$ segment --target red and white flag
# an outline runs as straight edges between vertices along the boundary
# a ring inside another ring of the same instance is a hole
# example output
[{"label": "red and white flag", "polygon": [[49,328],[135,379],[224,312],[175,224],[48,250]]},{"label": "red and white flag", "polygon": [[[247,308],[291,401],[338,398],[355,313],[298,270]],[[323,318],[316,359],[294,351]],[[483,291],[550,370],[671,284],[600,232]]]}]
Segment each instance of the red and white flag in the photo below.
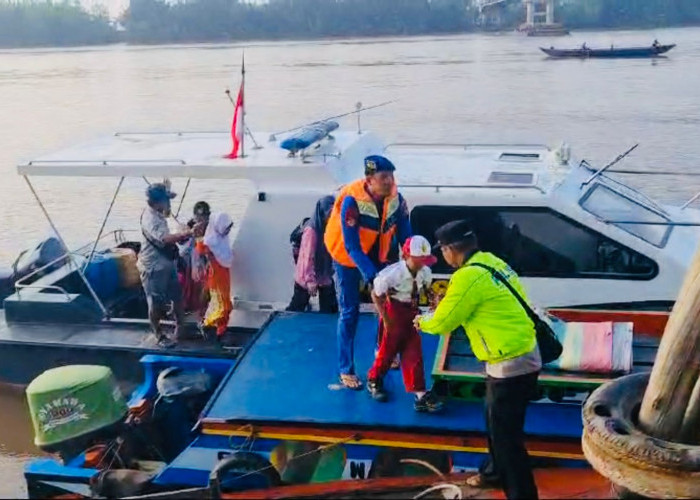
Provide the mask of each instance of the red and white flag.
[{"label": "red and white flag", "polygon": [[233,145],[231,153],[226,157],[230,159],[234,159],[239,157],[239,151],[244,140],[244,83],[242,81],[235,104],[234,113],[232,124],[231,133]]}]

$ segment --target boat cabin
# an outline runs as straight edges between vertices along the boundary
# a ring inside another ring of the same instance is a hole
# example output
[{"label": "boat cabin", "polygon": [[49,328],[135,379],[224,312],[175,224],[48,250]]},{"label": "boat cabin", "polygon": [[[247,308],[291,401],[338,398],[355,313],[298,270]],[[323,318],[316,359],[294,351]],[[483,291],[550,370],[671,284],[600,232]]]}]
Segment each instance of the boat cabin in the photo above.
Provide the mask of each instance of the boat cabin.
[{"label": "boat cabin", "polygon": [[[432,240],[436,228],[451,220],[464,218],[472,220],[482,247],[505,259],[524,280],[532,300],[541,307],[597,307],[669,309],[698,242],[698,212],[694,209],[663,206],[584,161],[573,159],[567,146],[552,149],[544,145],[520,144],[384,144],[375,134],[342,131],[327,135],[299,150],[283,150],[276,136],[238,160],[223,157],[231,137],[226,133],[120,133],[33,160],[17,167],[30,185],[32,176],[139,177],[156,181],[162,178],[215,179],[249,179],[257,191],[249,203],[234,242],[235,259],[231,277],[237,311],[271,311],[285,308],[292,294],[293,264],[287,236],[303,217],[311,215],[316,199],[363,175],[363,158],[370,154],[385,154],[396,164],[398,185],[409,204],[413,231]],[[51,317],[64,305],[99,299],[93,316],[113,318],[134,313],[143,318],[143,306],[107,307],[119,287],[98,285],[99,278],[66,281],[77,266],[97,257],[90,251],[113,238],[100,234],[59,271],[32,282],[32,277],[23,279],[5,303],[8,321],[27,319],[19,312],[28,300],[33,300],[31,316],[36,319],[38,301]],[[451,271],[440,259],[434,270],[436,277],[435,287],[444,287]],[[134,220],[133,232],[120,232],[121,241],[111,246],[134,247],[124,235],[133,234],[138,241],[138,220]],[[71,307],[71,321],[83,316],[89,304]]]}]

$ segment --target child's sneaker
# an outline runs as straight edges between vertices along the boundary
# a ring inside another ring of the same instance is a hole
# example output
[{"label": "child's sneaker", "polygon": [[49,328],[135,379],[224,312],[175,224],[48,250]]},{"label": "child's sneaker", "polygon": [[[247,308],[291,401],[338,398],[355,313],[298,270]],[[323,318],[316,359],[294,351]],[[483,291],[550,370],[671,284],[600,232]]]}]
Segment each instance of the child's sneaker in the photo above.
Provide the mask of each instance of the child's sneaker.
[{"label": "child's sneaker", "polygon": [[367,389],[370,394],[374,400],[381,402],[387,401],[388,397],[387,393],[383,388],[383,384],[381,380],[373,380],[371,379],[367,381]]},{"label": "child's sneaker", "polygon": [[414,403],[414,409],[418,412],[436,413],[443,409],[443,403],[437,397],[432,394],[432,392],[428,391],[420,398],[416,397]]}]

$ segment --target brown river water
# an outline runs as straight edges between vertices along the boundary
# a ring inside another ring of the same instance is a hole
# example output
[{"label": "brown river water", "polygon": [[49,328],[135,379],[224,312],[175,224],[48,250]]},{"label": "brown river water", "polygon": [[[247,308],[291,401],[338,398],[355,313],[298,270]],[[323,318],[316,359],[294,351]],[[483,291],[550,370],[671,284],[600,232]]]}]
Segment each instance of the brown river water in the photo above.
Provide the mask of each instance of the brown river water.
[{"label": "brown river water", "polygon": [[[554,146],[566,140],[576,155],[601,166],[638,141],[641,145],[622,165],[627,168],[696,172],[700,161],[700,144],[696,144],[700,115],[700,27],[649,31],[609,32],[581,32],[565,38],[533,39],[511,34],[253,44],[245,46],[247,89],[247,124],[253,130],[278,131],[353,109],[358,100],[367,106],[394,99],[392,105],[363,114],[362,126],[381,134],[386,141],[453,142],[544,142]],[[15,164],[46,152],[115,131],[226,130],[232,112],[223,90],[238,88],[242,45],[139,47],[119,46],[63,50],[44,49],[0,51],[0,266],[9,265],[20,250],[44,238],[49,229],[22,178],[16,175]],[[85,244],[96,234],[118,179],[37,178],[34,184],[69,244]],[[22,468],[27,457],[36,454],[21,389],[0,386],[0,497],[24,495]],[[679,44],[667,57],[655,60],[546,60],[538,45],[557,47],[647,45],[656,37],[662,43]],[[240,218],[249,193],[246,183],[193,181],[184,209],[189,211],[195,200],[202,198]],[[625,179],[664,201],[682,202],[700,190],[700,181],[668,177]],[[143,180],[127,180],[108,228],[135,227],[143,197]],[[341,120],[342,127],[355,128],[354,118]],[[174,180],[174,190],[182,189],[182,180]]]}]

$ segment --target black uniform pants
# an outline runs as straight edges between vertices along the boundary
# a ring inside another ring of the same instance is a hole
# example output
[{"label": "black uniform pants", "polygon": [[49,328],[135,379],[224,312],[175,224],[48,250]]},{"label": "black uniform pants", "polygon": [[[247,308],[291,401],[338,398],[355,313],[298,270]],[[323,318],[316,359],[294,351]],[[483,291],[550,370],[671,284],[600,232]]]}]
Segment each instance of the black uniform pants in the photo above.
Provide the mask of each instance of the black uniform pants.
[{"label": "black uniform pants", "polygon": [[537,390],[537,380],[539,372],[502,379],[487,377],[486,386],[486,419],[488,432],[489,456],[479,468],[480,473],[487,482],[501,485],[508,499],[537,499],[538,494],[525,445],[524,427],[526,410],[529,401],[535,397]]},{"label": "black uniform pants", "polygon": [[[338,307],[334,283],[329,286],[323,286],[318,289],[320,312],[334,314],[338,312]],[[294,282],[294,293],[290,303],[286,310],[291,311],[303,312],[310,309],[310,296],[307,290]]]}]

